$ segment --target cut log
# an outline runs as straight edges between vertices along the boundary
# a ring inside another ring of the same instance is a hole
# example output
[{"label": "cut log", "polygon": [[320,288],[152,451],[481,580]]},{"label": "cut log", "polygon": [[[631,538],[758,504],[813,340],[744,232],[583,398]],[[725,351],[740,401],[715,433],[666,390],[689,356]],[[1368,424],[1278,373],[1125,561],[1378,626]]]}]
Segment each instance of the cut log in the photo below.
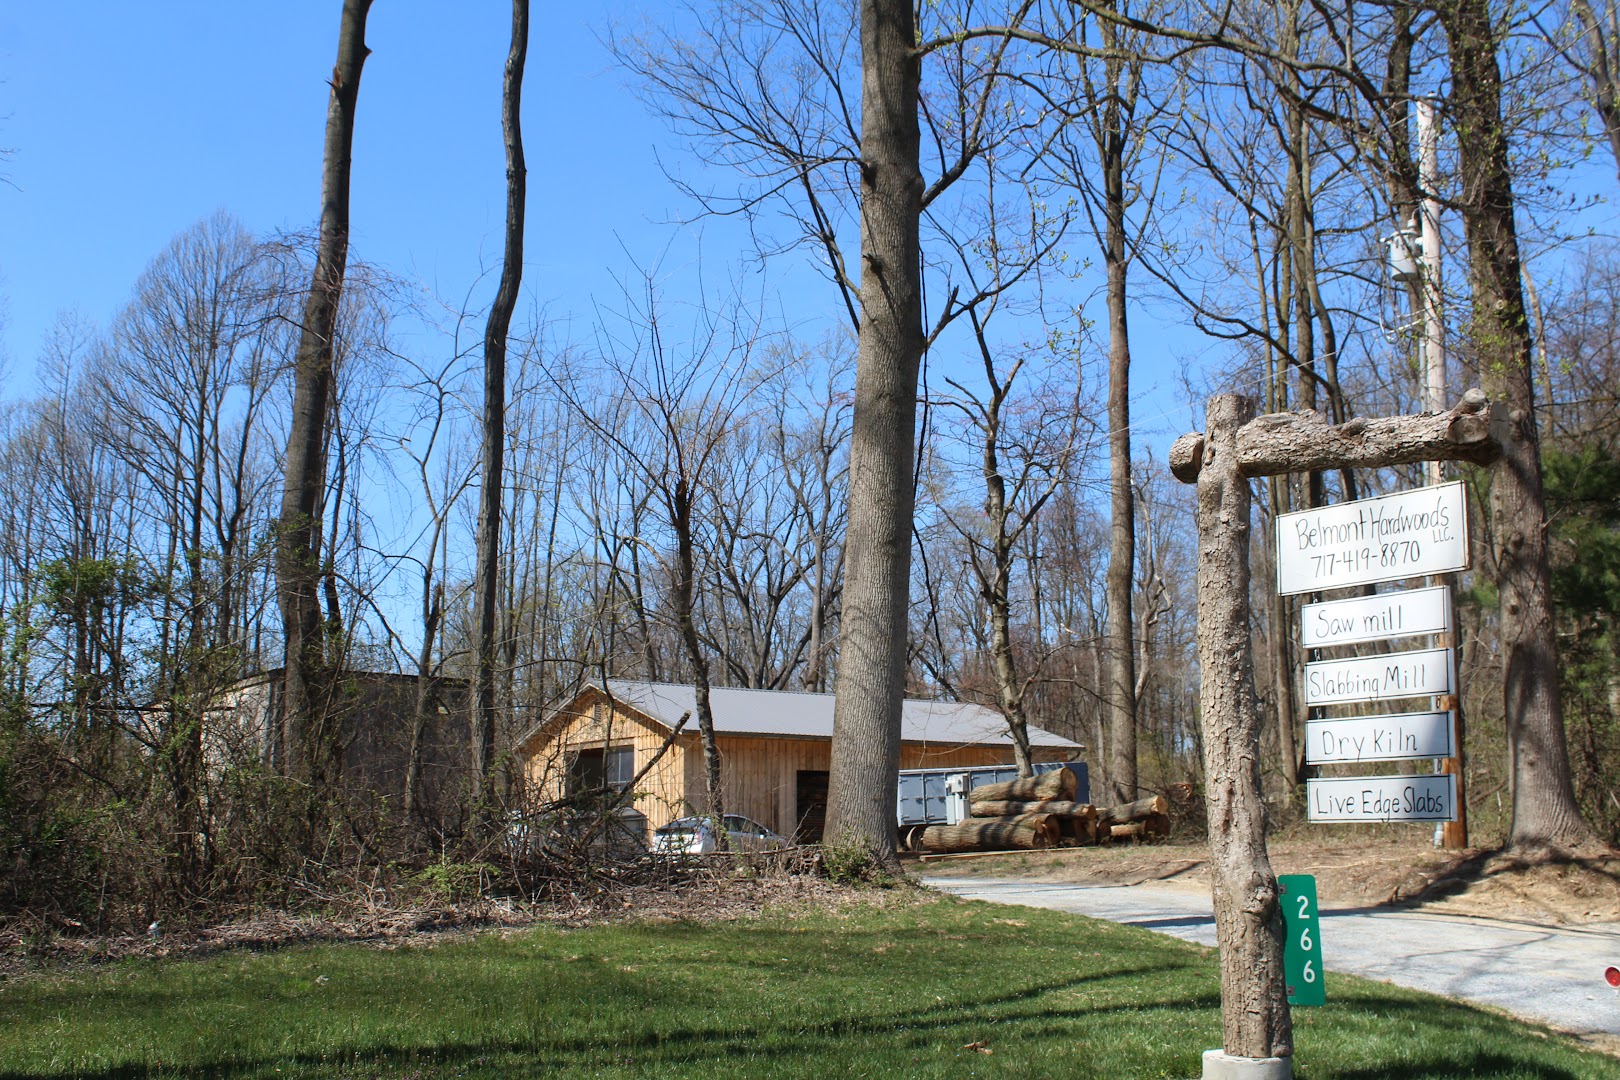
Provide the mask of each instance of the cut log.
[{"label": "cut log", "polygon": [[1025,814],[1011,817],[983,818],[968,818],[953,826],[943,825],[930,826],[921,835],[918,844],[920,851],[944,852],[1018,848],[1033,849],[1053,847],[1061,840],[1061,830],[1051,814]]},{"label": "cut log", "polygon": [[1152,814],[1168,815],[1168,801],[1161,795],[1116,806],[1100,808],[1096,811],[1099,826],[1137,822]]},{"label": "cut log", "polygon": [[1146,828],[1145,824],[1141,822],[1134,822],[1123,824],[1117,824],[1109,826],[1110,839],[1116,842],[1123,839],[1140,840],[1144,837]]},{"label": "cut log", "polygon": [[1047,813],[1096,817],[1098,812],[1093,805],[1064,800],[1043,800],[1039,801],[987,801],[971,803],[970,809],[973,817],[987,817],[1014,816],[1026,813]]},{"label": "cut log", "polygon": [[1061,768],[1041,775],[981,786],[968,793],[970,804],[1003,801],[1035,801],[1058,800],[1072,801],[1077,794],[1078,786],[1075,774],[1067,768]]},{"label": "cut log", "polygon": [[1140,823],[1144,826],[1144,837],[1148,839],[1158,839],[1168,837],[1170,830],[1170,820],[1167,814],[1156,813],[1145,816]]},{"label": "cut log", "polygon": [[1066,846],[1088,845],[1096,842],[1097,828],[1095,814],[1052,814],[1053,820],[1057,822],[1062,834],[1062,843]]}]

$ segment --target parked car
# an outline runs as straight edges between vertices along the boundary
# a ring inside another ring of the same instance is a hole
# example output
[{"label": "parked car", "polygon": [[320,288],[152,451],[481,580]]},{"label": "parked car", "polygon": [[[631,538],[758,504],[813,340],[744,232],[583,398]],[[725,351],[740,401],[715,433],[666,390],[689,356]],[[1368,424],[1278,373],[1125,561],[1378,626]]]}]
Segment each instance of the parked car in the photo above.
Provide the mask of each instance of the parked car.
[{"label": "parked car", "polygon": [[[651,850],[656,854],[675,855],[694,855],[707,854],[718,849],[716,828],[711,817],[692,816],[675,820],[655,831]],[[752,851],[773,850],[790,846],[787,839],[751,819],[737,815],[724,815],[729,850]]]}]

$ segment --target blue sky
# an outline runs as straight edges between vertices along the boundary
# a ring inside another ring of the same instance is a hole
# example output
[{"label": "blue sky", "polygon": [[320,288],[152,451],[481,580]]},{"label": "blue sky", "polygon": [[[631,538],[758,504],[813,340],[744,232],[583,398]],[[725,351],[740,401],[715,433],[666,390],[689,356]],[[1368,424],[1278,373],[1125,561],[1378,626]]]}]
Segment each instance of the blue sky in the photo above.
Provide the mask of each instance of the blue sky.
[{"label": "blue sky", "polygon": [[[327,77],[334,59],[339,3],[290,0],[284,3],[10,4],[0,7],[0,144],[14,152],[3,168],[15,188],[0,188],[0,295],[6,306],[3,343],[18,391],[24,388],[42,337],[63,308],[105,324],[125,301],[137,276],[173,235],[217,209],[229,210],[257,232],[310,226],[317,216]],[[511,10],[505,3],[436,4],[412,0],[381,0],[371,12],[357,127],[352,205],[355,253],[458,302],[483,267],[499,268],[504,197],[499,97]],[[527,293],[553,313],[587,319],[593,300],[611,302],[632,258],[676,276],[695,269],[700,237],[706,275],[747,272],[738,231],[715,221],[684,229],[667,224],[690,213],[658,166],[681,155],[665,129],[632,96],[598,40],[612,18],[635,18],[633,8],[611,4],[537,9],[525,89],[524,124],[529,170]]]}]

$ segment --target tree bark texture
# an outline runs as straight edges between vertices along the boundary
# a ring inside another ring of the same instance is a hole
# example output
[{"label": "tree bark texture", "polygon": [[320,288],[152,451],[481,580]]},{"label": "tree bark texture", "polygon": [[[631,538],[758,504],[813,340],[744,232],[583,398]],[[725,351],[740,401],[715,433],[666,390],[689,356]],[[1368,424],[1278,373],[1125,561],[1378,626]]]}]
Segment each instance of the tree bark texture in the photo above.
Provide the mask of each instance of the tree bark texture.
[{"label": "tree bark texture", "polygon": [[[1258,477],[1347,466],[1373,468],[1434,460],[1461,460],[1488,465],[1504,453],[1489,400],[1481,390],[1466,391],[1460,403],[1449,412],[1387,418],[1355,418],[1341,425],[1330,425],[1315,411],[1263,415],[1244,425],[1234,436],[1235,466],[1243,477]],[[1185,483],[1197,482],[1208,456],[1205,435],[1193,432],[1179,437],[1170,449],[1169,462],[1173,476]]]},{"label": "tree bark texture", "polygon": [[1201,677],[1200,704],[1214,912],[1221,959],[1223,1047],[1228,1054],[1253,1058],[1292,1055],[1293,1045],[1283,966],[1283,918],[1278,902],[1278,885],[1267,855],[1260,764],[1260,715],[1255,692],[1250,635],[1249,568],[1251,493],[1239,461],[1238,431],[1254,417],[1254,400],[1238,395],[1219,395],[1209,398],[1201,468],[1197,480],[1198,569],[1197,573],[1198,657]]},{"label": "tree bark texture", "polygon": [[967,818],[955,825],[937,825],[928,827],[917,841],[920,850],[934,852],[1011,849],[1036,849],[1056,846],[1062,834],[1051,814],[1027,814],[1014,817],[996,818]]},{"label": "tree bark texture", "polygon": [[907,652],[910,546],[915,492],[913,472],[918,371],[923,347],[919,226],[924,187],[920,168],[919,71],[914,15],[911,0],[861,0],[862,89],[860,322],[851,455],[845,580],[826,834],[833,841],[865,844],[886,864],[895,859],[900,722]]},{"label": "tree bark texture", "polygon": [[1470,330],[1483,386],[1506,411],[1511,433],[1490,485],[1491,534],[1500,601],[1500,637],[1505,669],[1504,706],[1508,735],[1513,806],[1509,845],[1524,848],[1573,847],[1594,839],[1575,802],[1562,715],[1538,434],[1534,410],[1533,343],[1525,311],[1506,129],[1502,118],[1501,79],[1496,52],[1498,34],[1488,0],[1449,0],[1436,8],[1447,37],[1452,69],[1451,117],[1457,137],[1461,195],[1458,201],[1468,243],[1473,315]]},{"label": "tree bark texture", "polygon": [[1034,776],[980,786],[969,793],[970,807],[984,803],[1007,801],[1038,801],[1055,800],[1072,801],[1079,790],[1077,778],[1071,770],[1065,768],[1054,770]]},{"label": "tree bark texture", "polygon": [[336,63],[332,74],[323,154],[321,215],[314,273],[304,305],[294,365],[294,391],[277,536],[276,574],[285,648],[282,720],[288,773],[310,781],[317,790],[324,785],[332,751],[315,692],[326,664],[319,597],[321,497],[325,479],[324,441],[329,420],[334,338],[348,252],[350,183],[353,135],[362,67],[369,51],[365,43],[366,20],[371,0],[345,0],[342,10]]},{"label": "tree bark texture", "polygon": [[506,162],[506,204],[503,266],[497,293],[485,327],[481,483],[477,529],[474,593],[475,623],[475,664],[472,690],[471,745],[472,796],[475,805],[488,809],[495,795],[492,786],[496,724],[498,708],[496,682],[500,544],[504,475],[507,341],[521,283],[526,202],[526,172],[521,127],[521,95],[529,35],[529,0],[513,0],[510,46],[504,70],[501,113]]},{"label": "tree bark texture", "polygon": [[1134,495],[1132,485],[1130,409],[1130,357],[1127,314],[1127,264],[1123,162],[1124,137],[1119,128],[1117,99],[1111,96],[1104,108],[1115,119],[1107,125],[1103,157],[1106,229],[1104,250],[1107,276],[1106,293],[1109,328],[1109,384],[1110,556],[1107,576],[1109,659],[1106,689],[1110,736],[1110,786],[1115,800],[1128,801],[1137,797],[1137,700],[1135,691],[1133,598],[1135,550]]},{"label": "tree bark texture", "polygon": [[1098,815],[1097,807],[1089,804],[1060,799],[1027,801],[1011,800],[976,802],[971,805],[971,815],[977,817],[1004,817],[1032,813],[1044,813],[1057,815],[1086,817],[1095,819]]}]

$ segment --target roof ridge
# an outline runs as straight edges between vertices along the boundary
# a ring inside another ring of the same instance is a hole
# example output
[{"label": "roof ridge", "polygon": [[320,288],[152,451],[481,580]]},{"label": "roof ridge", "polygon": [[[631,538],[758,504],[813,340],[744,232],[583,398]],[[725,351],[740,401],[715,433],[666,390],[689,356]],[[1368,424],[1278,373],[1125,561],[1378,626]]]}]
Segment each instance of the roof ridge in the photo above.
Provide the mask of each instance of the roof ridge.
[{"label": "roof ridge", "polygon": [[[710,685],[711,692],[722,691],[779,694],[789,694],[802,696],[835,697],[835,691],[813,691],[801,689],[778,689],[721,685]],[[695,684],[688,682],[681,683],[658,680],[636,679],[615,676],[607,678],[606,682],[618,682],[623,684],[650,687],[666,687],[695,691]],[[945,698],[904,696],[902,703],[958,705],[972,706],[994,711],[993,707],[978,702]]]}]

